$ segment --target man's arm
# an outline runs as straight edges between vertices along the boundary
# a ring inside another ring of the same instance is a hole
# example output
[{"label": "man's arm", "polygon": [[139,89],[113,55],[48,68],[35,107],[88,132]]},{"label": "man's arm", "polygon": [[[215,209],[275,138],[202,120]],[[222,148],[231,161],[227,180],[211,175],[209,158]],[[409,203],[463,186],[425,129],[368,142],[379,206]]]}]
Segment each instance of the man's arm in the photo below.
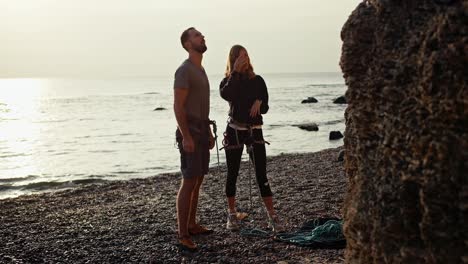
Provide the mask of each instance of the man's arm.
[{"label": "man's arm", "polygon": [[175,115],[178,125],[180,131],[183,137],[183,147],[184,151],[189,152],[194,152],[194,145],[193,140],[188,128],[187,115],[185,109],[185,105],[189,90],[181,88],[175,88],[174,91],[174,111]]}]

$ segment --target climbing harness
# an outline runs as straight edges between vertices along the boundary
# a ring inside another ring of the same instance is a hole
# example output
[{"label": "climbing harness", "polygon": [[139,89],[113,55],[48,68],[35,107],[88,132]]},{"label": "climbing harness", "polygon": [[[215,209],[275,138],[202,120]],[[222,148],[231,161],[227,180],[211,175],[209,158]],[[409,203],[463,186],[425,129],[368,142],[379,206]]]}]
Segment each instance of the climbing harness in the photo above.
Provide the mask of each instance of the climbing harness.
[{"label": "climbing harness", "polygon": [[[249,159],[252,163],[249,163],[248,175],[249,181],[249,210],[251,214],[253,206],[252,191],[252,164],[254,169],[256,169],[256,165],[254,149],[254,144],[266,144],[270,145],[270,143],[264,140],[255,140],[253,133],[253,129],[255,128],[248,124],[242,124],[242,127],[244,127],[248,134],[248,137],[243,140],[243,142],[240,142],[238,133],[238,129],[234,128],[236,139],[236,145],[230,145],[227,139],[227,132],[224,133],[223,146],[220,150],[224,149],[228,150],[235,149],[239,149],[246,145],[246,150],[249,155]],[[232,119],[227,122],[229,125]],[[264,212],[267,212],[266,208]]]}]

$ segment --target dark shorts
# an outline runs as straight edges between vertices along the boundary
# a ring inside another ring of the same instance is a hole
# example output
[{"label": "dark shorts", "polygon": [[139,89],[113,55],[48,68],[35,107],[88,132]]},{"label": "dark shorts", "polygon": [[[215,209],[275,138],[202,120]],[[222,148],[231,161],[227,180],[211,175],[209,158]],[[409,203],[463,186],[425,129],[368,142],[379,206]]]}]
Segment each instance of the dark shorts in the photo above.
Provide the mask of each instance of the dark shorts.
[{"label": "dark shorts", "polygon": [[190,179],[190,178],[202,176],[207,174],[209,170],[209,137],[208,130],[206,131],[190,131],[194,142],[195,148],[194,152],[189,153],[184,151],[182,143],[183,138],[179,130],[177,128],[176,133],[176,139],[180,154],[181,167],[181,171],[184,178]]}]

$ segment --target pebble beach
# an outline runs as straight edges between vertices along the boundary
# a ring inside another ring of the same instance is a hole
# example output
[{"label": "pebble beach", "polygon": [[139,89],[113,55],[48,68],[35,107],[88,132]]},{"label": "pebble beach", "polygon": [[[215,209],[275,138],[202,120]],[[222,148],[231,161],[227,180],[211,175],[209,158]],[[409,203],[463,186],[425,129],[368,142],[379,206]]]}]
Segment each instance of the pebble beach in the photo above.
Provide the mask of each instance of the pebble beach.
[{"label": "pebble beach", "polygon": [[[194,237],[194,242],[198,244],[199,250],[195,252],[186,252],[177,247],[175,202],[181,177],[179,173],[161,174],[150,178],[108,182],[75,189],[24,196],[0,200],[0,263],[344,263],[344,249],[316,249],[279,242],[270,238],[246,237],[225,229],[226,215],[224,192],[225,166],[211,168],[205,180],[200,193],[198,217],[200,223],[214,230],[212,234]],[[317,152],[301,154],[284,154],[268,158],[267,172],[274,195],[275,207],[284,223],[286,231],[296,231],[305,221],[320,217],[333,217],[342,218],[342,206],[347,186],[343,163],[337,160],[339,151],[344,147],[338,147]],[[243,223],[245,227],[267,229],[266,215],[256,185],[252,185],[252,207],[250,207],[249,188],[249,176],[253,169],[245,162],[241,166],[238,188],[239,209],[250,214]]]}]

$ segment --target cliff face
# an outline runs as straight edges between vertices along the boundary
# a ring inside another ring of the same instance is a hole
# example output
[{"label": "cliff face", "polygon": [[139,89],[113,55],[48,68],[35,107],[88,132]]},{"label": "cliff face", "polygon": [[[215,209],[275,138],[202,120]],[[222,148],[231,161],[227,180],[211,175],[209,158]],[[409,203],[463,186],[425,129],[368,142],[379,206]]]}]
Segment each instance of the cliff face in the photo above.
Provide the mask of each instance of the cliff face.
[{"label": "cliff face", "polygon": [[468,0],[370,0],[362,2],[351,15],[342,30],[343,43],[341,65],[348,88],[346,96],[347,100],[345,141],[346,155],[345,167],[350,184],[345,202],[344,215],[345,221],[344,230],[347,240],[346,259],[348,263],[453,263],[468,262],[467,233],[468,185],[468,90],[467,86],[468,70]]}]

